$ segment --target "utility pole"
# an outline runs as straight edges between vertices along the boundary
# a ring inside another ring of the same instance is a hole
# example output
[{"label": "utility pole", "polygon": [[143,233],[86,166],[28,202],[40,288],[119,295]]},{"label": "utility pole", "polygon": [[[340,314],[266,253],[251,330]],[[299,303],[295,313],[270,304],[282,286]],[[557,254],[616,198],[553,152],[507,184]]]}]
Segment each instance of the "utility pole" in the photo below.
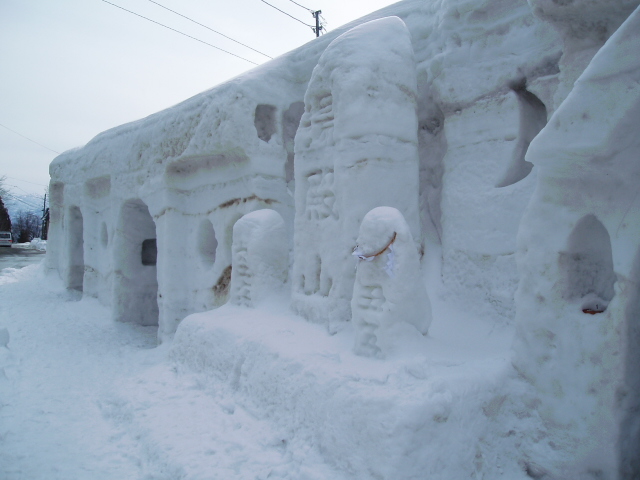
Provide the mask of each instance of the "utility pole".
[{"label": "utility pole", "polygon": [[41,227],[40,237],[42,240],[46,240],[47,235],[46,233],[46,229],[48,225],[48,219],[46,219],[46,203],[47,193],[45,193],[44,196],[43,207],[43,211]]},{"label": "utility pole", "polygon": [[317,11],[313,11],[311,12],[313,17],[315,18],[316,24],[315,28],[312,27],[314,32],[316,33],[316,37],[320,37],[320,33],[323,28],[323,27],[320,23],[320,16],[322,12],[323,11],[319,10]]}]

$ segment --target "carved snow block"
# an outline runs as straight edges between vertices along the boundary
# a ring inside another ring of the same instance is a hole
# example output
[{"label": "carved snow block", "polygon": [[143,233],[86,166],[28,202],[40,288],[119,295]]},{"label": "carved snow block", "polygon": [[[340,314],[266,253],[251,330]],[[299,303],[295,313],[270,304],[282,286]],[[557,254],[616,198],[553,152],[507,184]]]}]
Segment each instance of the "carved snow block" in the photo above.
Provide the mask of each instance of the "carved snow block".
[{"label": "carved snow block", "polygon": [[230,294],[230,300],[232,304],[254,307],[274,293],[278,293],[286,282],[288,269],[288,245],[284,220],[276,211],[268,209],[262,209],[247,214],[237,221],[233,227],[232,266]]},{"label": "carved snow block", "polygon": [[573,89],[532,144],[527,157],[539,170],[535,194],[523,218],[518,234],[518,263],[521,279],[517,295],[517,333],[514,345],[514,366],[531,387],[526,403],[534,406],[545,427],[540,433],[546,440],[525,452],[553,478],[602,478],[621,479],[640,478],[640,324],[640,198],[638,194],[640,146],[638,127],[640,123],[640,9],[637,9],[607,41],[576,82]]},{"label": "carved snow block", "polygon": [[332,332],[351,317],[350,301],[353,289],[354,271],[350,256],[363,216],[379,204],[392,206],[403,212],[415,240],[419,239],[416,74],[409,32],[403,22],[395,16],[372,21],[354,28],[334,40],[324,52],[313,72],[305,97],[305,110],[295,140],[295,171],[294,274],[292,304],[294,310],[311,320],[327,324]]},{"label": "carved snow block", "polygon": [[83,231],[84,241],[86,245],[84,249],[84,279],[83,294],[93,296],[108,304],[111,300],[109,293],[111,289],[109,284],[111,268],[111,257],[109,249],[113,230],[110,224],[110,202],[111,180],[109,175],[88,179],[84,184],[84,194],[83,203],[86,207],[83,222]]},{"label": "carved snow block", "polygon": [[[444,169],[441,207],[442,211],[443,279],[451,291],[470,301],[476,307],[484,305],[508,317],[514,316],[513,296],[518,280],[514,255],[516,248],[516,234],[520,220],[534,188],[533,165],[525,160],[525,155],[531,141],[547,122],[545,105],[522,84],[502,94],[479,100],[471,106],[456,112],[446,118],[445,125],[448,147],[444,162]],[[492,271],[506,271],[511,271],[511,280],[497,285],[494,279],[505,279],[504,275],[493,275]]]},{"label": "carved snow block", "polygon": [[[401,213],[396,208],[386,207],[376,207],[363,218],[353,255],[359,259],[351,304],[352,318],[356,334],[354,349],[356,353],[366,356],[384,357],[390,350],[397,349],[407,334],[426,334],[431,323],[431,307],[421,274],[419,254],[409,228]],[[415,327],[407,330],[408,325]]]}]

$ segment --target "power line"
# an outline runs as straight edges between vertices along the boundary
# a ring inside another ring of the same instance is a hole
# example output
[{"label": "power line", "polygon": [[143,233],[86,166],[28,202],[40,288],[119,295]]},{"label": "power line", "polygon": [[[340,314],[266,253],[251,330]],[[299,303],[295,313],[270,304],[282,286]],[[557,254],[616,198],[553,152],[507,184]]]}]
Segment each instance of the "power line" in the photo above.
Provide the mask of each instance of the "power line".
[{"label": "power line", "polygon": [[298,3],[293,0],[288,0],[306,10],[310,11],[310,12],[314,11],[312,9],[305,7],[302,5]]},{"label": "power line", "polygon": [[[313,29],[314,28],[312,25],[308,24],[297,18],[280,9],[269,3],[264,0],[260,0],[264,3],[279,11],[284,14],[308,27]],[[105,1],[107,0],[102,0]]]},{"label": "power line", "polygon": [[18,197],[13,194],[10,193],[5,196],[7,197],[11,200],[23,203],[24,204],[33,209],[35,209],[39,210],[40,208],[40,206],[35,206],[31,204],[30,204]]},{"label": "power line", "polygon": [[35,185],[46,187],[49,185],[47,185],[41,184],[33,182],[27,181],[13,177],[8,176],[4,176],[7,178],[20,181],[22,182],[29,183]]},{"label": "power line", "polygon": [[106,0],[102,0],[102,1],[120,9],[144,19],[168,29],[187,37],[209,46],[216,49],[228,54],[246,61],[255,65],[259,65],[258,63],[254,62],[243,57],[228,51],[204,41],[180,31],[144,16],[115,4],[112,3]]},{"label": "power line", "polygon": [[9,187],[16,188],[22,191],[28,195],[33,195],[33,194],[22,188],[15,185],[6,185]]},{"label": "power line", "polygon": [[274,58],[270,56],[249,46],[230,37],[209,27],[190,18],[165,6],[164,6],[153,0],[149,0],[150,2],[155,4],[162,8],[182,17],[196,24],[205,28],[226,38],[249,49],[266,57],[271,59]]},{"label": "power line", "polygon": [[9,128],[4,125],[0,124],[0,126],[19,136],[20,136],[50,151],[59,155],[60,153],[43,145],[36,141],[24,135]]}]

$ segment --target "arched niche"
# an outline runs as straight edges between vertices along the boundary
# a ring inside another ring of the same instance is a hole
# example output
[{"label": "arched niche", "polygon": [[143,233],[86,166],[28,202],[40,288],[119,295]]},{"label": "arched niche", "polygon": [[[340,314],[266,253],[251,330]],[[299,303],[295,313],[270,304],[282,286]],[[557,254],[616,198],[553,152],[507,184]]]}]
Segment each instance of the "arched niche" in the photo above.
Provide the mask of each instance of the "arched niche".
[{"label": "arched niche", "polygon": [[156,226],[147,206],[141,199],[128,200],[122,207],[118,221],[118,225],[114,239],[113,251],[115,268],[113,310],[115,319],[119,321],[135,323],[142,325],[158,325],[159,310],[157,300],[158,289],[157,274],[157,257]]},{"label": "arched niche", "polygon": [[207,268],[213,267],[215,260],[218,243],[212,222],[208,219],[203,219],[200,224],[197,235],[197,251],[202,264]]},{"label": "arched niche", "polygon": [[559,265],[562,278],[562,297],[569,302],[579,301],[584,313],[599,313],[605,310],[614,295],[614,285],[616,278],[613,268],[612,250],[609,233],[601,222],[592,213],[580,219],[569,236],[566,250],[559,254]]}]

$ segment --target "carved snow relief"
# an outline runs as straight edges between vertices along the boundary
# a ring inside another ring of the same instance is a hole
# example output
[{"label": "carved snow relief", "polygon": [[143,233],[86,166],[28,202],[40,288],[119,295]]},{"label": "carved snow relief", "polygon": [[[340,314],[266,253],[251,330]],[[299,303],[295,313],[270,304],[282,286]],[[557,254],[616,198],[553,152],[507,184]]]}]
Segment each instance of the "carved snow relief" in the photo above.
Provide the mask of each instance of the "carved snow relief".
[{"label": "carved snow relief", "polygon": [[273,294],[278,292],[286,282],[288,269],[288,246],[284,221],[278,212],[268,209],[254,211],[245,215],[234,224],[233,231],[232,260],[230,302],[234,304],[252,307],[267,299]]},{"label": "carved snow relief", "polygon": [[295,310],[309,319],[327,324],[332,331],[351,317],[350,303],[355,273],[348,257],[357,236],[358,226],[367,212],[378,205],[389,205],[402,210],[417,241],[420,235],[418,212],[418,179],[416,75],[410,36],[403,22],[394,16],[358,26],[334,40],[324,52],[314,70],[305,97],[305,108],[295,140],[296,212],[294,231],[294,279],[292,303]]},{"label": "carved snow relief", "polygon": [[398,328],[406,324],[412,325],[421,334],[426,334],[431,323],[431,305],[422,279],[419,254],[408,226],[399,210],[389,207],[377,207],[369,212],[363,219],[357,240],[357,245],[352,254],[359,259],[351,307],[356,337],[354,351],[360,355],[382,357],[390,350],[403,343]]}]

